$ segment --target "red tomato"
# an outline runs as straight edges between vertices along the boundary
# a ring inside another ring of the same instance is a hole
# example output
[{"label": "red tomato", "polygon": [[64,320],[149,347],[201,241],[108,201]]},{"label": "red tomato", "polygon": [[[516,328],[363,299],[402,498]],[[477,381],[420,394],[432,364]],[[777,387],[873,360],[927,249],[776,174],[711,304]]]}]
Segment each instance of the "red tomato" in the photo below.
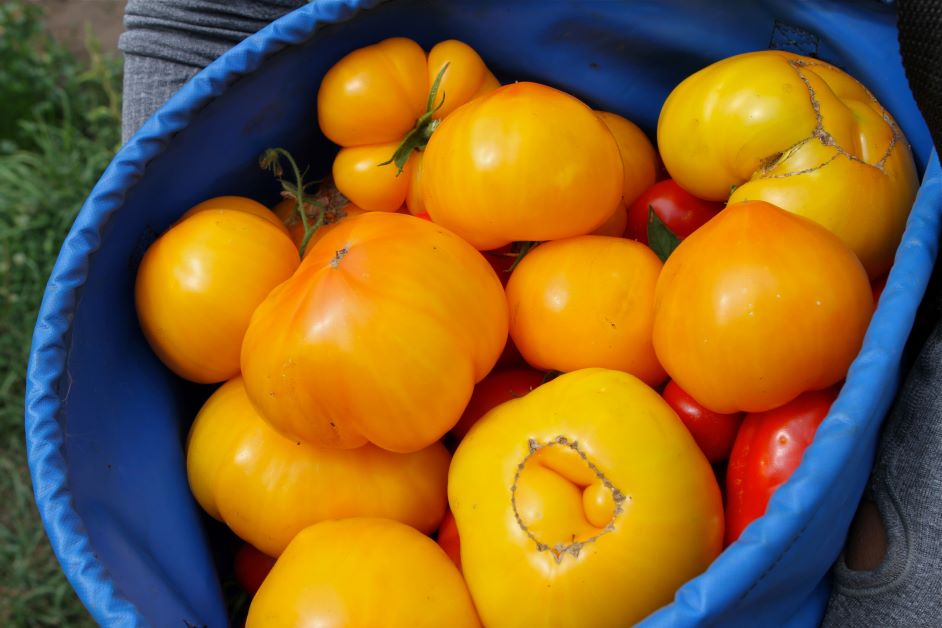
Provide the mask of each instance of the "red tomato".
[{"label": "red tomato", "polygon": [[437,542],[460,571],[461,569],[460,546],[458,531],[455,519],[450,510],[448,510],[439,528],[437,536]]},{"label": "red tomato", "polygon": [[470,400],[461,418],[450,433],[459,440],[463,438],[474,424],[482,417],[493,408],[511,399],[522,397],[543,383],[545,376],[543,372],[528,368],[520,368],[492,372],[475,386]]},{"label": "red tomato", "polygon": [[671,179],[666,179],[657,182],[642,193],[631,205],[628,211],[628,222],[625,236],[647,244],[647,231],[649,207],[653,208],[655,213],[674,234],[682,240],[704,224],[725,206],[722,202],[705,201],[690,194]]},{"label": "red tomato", "polygon": [[234,556],[234,570],[236,579],[245,590],[251,595],[255,594],[277,560],[265,554],[250,544],[242,543]]},{"label": "red tomato", "polygon": [[817,428],[826,416],[839,390],[836,386],[824,390],[805,393],[789,403],[769,411],[747,414],[740,428],[729,461],[727,475],[726,544],[730,544],[738,538],[749,523],[764,514],[770,498],[777,488],[786,482],[800,462],[805,450],[812,441]]},{"label": "red tomato", "polygon": [[704,407],[673,381],[669,381],[662,395],[668,404],[673,408],[692,435],[703,453],[711,463],[717,463],[727,459],[733,446],[736,435],[743,417],[742,413],[723,414],[715,412]]},{"label": "red tomato", "polygon": [[871,285],[873,296],[874,304],[875,308],[878,304],[886,285],[888,277],[888,273],[880,278],[872,282]]}]

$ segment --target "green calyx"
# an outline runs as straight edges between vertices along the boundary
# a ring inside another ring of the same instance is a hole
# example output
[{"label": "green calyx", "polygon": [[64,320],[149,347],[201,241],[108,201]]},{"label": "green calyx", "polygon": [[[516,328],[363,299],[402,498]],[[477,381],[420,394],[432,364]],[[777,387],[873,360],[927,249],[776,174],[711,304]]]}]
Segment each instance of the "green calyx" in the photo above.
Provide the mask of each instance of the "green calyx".
[{"label": "green calyx", "polygon": [[649,246],[664,263],[673,251],[679,245],[680,240],[667,226],[654,211],[653,206],[649,206],[647,233]]},{"label": "green calyx", "polygon": [[449,63],[445,63],[436,77],[430,89],[425,112],[418,119],[414,127],[403,139],[390,159],[377,165],[381,166],[395,164],[397,168],[397,176],[402,172],[413,151],[418,150],[424,150],[430,138],[440,123],[440,120],[433,118],[434,114],[442,107],[445,101],[445,93],[442,92],[441,99],[436,103],[441,81]]}]

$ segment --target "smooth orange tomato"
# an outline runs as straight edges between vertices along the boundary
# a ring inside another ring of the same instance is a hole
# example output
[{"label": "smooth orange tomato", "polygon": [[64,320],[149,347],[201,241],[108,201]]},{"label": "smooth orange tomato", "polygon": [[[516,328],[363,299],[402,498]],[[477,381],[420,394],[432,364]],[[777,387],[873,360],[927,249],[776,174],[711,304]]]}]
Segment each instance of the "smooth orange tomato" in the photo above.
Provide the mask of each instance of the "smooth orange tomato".
[{"label": "smooth orange tomato", "polygon": [[718,413],[759,412],[780,406],[806,391],[824,388],[842,379],[861,345],[874,305],[867,275],[854,253],[830,232],[811,221],[760,201],[730,205],[682,242],[666,262],[658,282],[654,320],[654,344],[659,360],[677,384],[705,407]]},{"label": "smooth orange tomato", "polygon": [[599,236],[582,236],[545,243],[531,250],[514,270],[506,289],[510,313],[510,335],[526,361],[540,370],[574,371],[581,368],[602,367],[623,370],[638,377],[650,385],[656,385],[665,379],[665,373],[655,354],[652,339],[655,288],[662,265],[657,256],[647,247],[631,240]]},{"label": "smooth orange tomato", "polygon": [[[626,208],[645,190],[656,182],[658,160],[657,152],[645,133],[636,125],[628,119],[610,112],[596,112],[610,130],[617,143],[623,166],[623,190],[622,195],[623,203]],[[602,233],[599,235],[610,235],[621,236],[624,232],[624,224],[618,233]]]},{"label": "smooth orange tomato", "polygon": [[274,287],[291,276],[299,264],[298,253],[284,227],[268,209],[250,200],[237,197],[222,197],[197,205],[150,246],[142,260],[136,277],[135,302],[141,327],[151,347],[166,366],[185,379],[202,383],[219,382],[239,374],[239,349],[253,311]]},{"label": "smooth orange tomato", "polygon": [[425,206],[433,221],[452,230],[480,250],[496,249],[513,241],[543,241],[586,234],[601,226],[615,211],[622,199],[624,175],[618,145],[602,118],[575,97],[541,84],[523,82],[504,86],[464,106],[445,119],[430,140],[424,155],[422,180]]},{"label": "smooth orange tomato", "polygon": [[856,253],[872,278],[889,269],[919,184],[910,148],[898,125],[865,87],[841,70],[822,61],[781,51],[763,51],[743,54],[714,63],[684,80],[667,98],[658,121],[658,144],[666,167],[678,184],[698,197],[709,200],[729,200],[730,204],[747,200],[763,200],[810,219],[829,229]]},{"label": "smooth orange tomato", "polygon": [[301,532],[285,550],[253,599],[247,618],[247,627],[292,628],[299,626],[360,626],[452,628],[477,627],[480,623],[460,572],[434,541],[411,528],[397,522],[381,519],[356,518],[319,523]]},{"label": "smooth orange tomato", "polygon": [[507,335],[507,306],[501,284],[487,261],[467,243],[438,225],[408,215],[371,212],[342,222],[310,249],[297,273],[269,296],[256,310],[242,346],[242,368],[249,396],[268,421],[283,433],[323,446],[350,448],[370,441],[390,451],[407,452],[424,448],[443,436],[458,421],[476,383],[490,371],[504,347]]},{"label": "smooth orange tomato", "polygon": [[[333,177],[339,190],[357,206],[369,211],[397,211],[407,199],[414,213],[421,212],[422,200],[419,193],[409,185],[420,176],[420,168],[413,174],[414,164],[421,154],[412,150],[400,174],[395,164],[379,165],[389,160],[407,135],[414,133],[417,140],[416,149],[422,147],[441,119],[465,102],[495,89],[499,84],[475,51],[462,42],[451,40],[440,42],[427,55],[418,44],[407,38],[390,38],[376,44],[355,50],[336,63],[324,76],[318,92],[318,119],[321,131],[331,140],[342,147],[333,164]],[[434,102],[429,102],[431,86],[447,63]]]},{"label": "smooth orange tomato", "polygon": [[283,437],[266,423],[248,399],[242,378],[234,378],[218,389],[202,407],[190,431],[187,444],[187,473],[192,492],[202,507],[213,517],[226,523],[238,536],[268,554],[276,557],[299,531],[318,521],[357,516],[373,516],[395,519],[429,534],[437,528],[446,508],[446,482],[450,456],[440,442],[410,454],[391,453],[370,444],[351,450],[323,448]]},{"label": "smooth orange tomato", "polygon": [[586,369],[563,375],[492,410],[471,429],[456,451],[449,473],[449,502],[457,524],[463,573],[483,624],[496,627],[571,626],[628,626],[670,601],[679,586],[705,569],[722,548],[723,514],[720,492],[711,467],[680,420],[656,392],[628,373],[603,369]]},{"label": "smooth orange tomato", "polygon": [[628,222],[628,207],[623,204],[619,204],[615,211],[606,222],[592,232],[593,235],[598,235],[616,237],[621,237],[625,232]]}]

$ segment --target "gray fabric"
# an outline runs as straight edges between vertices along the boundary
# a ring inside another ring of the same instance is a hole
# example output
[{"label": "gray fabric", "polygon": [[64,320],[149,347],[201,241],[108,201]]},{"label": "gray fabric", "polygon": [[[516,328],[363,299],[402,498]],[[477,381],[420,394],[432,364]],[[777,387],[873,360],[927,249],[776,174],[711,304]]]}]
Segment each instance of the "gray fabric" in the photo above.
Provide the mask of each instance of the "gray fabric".
[{"label": "gray fabric", "polygon": [[125,31],[119,39],[119,47],[125,55],[123,129],[123,138],[126,142],[138,129],[140,125],[191,77],[235,44],[279,17],[307,3],[302,0],[130,0],[125,9]]},{"label": "gray fabric", "polygon": [[942,457],[942,325],[937,324],[914,365],[886,425],[868,491],[879,510],[887,536],[887,551],[883,563],[872,571],[855,571],[848,568],[842,555],[834,569],[834,585],[823,625],[828,627],[861,626],[942,626]]}]

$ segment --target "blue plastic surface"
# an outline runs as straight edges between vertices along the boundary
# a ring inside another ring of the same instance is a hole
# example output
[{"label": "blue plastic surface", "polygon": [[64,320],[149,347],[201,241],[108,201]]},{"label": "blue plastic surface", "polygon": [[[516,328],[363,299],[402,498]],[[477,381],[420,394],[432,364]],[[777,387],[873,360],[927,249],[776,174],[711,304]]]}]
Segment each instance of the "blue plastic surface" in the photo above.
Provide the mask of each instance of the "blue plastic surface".
[{"label": "blue plastic surface", "polygon": [[714,3],[677,0],[618,2],[535,1],[317,0],[249,38],[190,81],[116,156],[82,209],[62,249],[47,288],[34,335],[26,403],[27,451],[40,513],[63,569],[95,619],[103,625],[224,625],[227,621],[205,522],[187,489],[182,443],[193,414],[210,390],[181,382],[160,365],[142,338],[134,313],[132,288],[136,265],[149,242],[191,205],[218,194],[244,194],[270,203],[277,190],[255,162],[262,149],[279,144],[302,156],[316,172],[327,172],[335,150],[316,130],[315,93],[321,76],[339,58],[354,48],[394,35],[412,37],[427,47],[442,39],[457,37],[476,47],[502,80],[538,79],[575,93],[594,106],[627,115],[652,133],[661,102],[675,83],[694,70],[729,54],[778,46],[815,54],[848,70],[869,86],[900,122],[926,175],[876,315],[842,393],[793,479],[774,496],[767,515],[759,520],[701,576],[682,587],[673,603],[648,618],[649,625],[807,625],[817,623],[827,598],[826,572],[838,553],[872,463],[878,428],[896,390],[901,352],[936,255],[942,202],[942,175],[923,122],[913,102],[897,54],[894,7],[876,2],[763,0]]}]

